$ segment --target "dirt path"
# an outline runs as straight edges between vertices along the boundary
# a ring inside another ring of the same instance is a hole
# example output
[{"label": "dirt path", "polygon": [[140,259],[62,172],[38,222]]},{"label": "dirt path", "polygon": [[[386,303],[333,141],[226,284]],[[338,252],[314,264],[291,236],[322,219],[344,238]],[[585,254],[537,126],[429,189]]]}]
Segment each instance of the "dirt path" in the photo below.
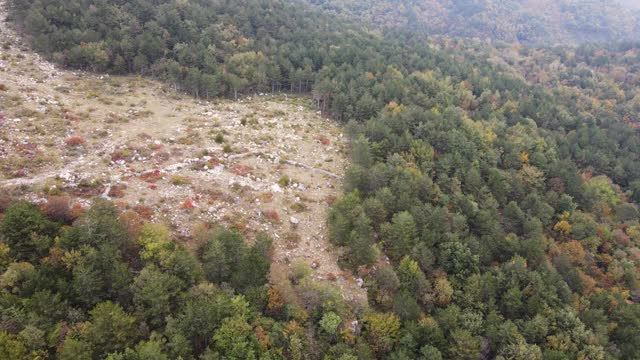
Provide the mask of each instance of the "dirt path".
[{"label": "dirt path", "polygon": [[[0,20],[0,44],[10,44],[10,48],[0,50],[0,81],[7,89],[0,92],[0,188],[35,201],[46,201],[47,194],[63,191],[85,206],[94,196],[104,196],[152,221],[165,223],[181,238],[188,239],[197,225],[203,223],[218,223],[238,229],[250,239],[259,232],[267,232],[275,241],[272,282],[286,282],[292,264],[302,261],[314,266],[313,277],[319,281],[329,281],[339,287],[346,300],[366,305],[366,291],[360,288],[352,275],[341,270],[336,264],[337,252],[327,241],[326,217],[330,202],[338,196],[345,167],[346,142],[338,126],[316,113],[309,99],[283,96],[259,96],[235,102],[220,99],[213,102],[199,101],[175,92],[157,82],[131,77],[114,77],[61,70],[26,49],[14,32]],[[4,1],[0,0],[0,9],[4,9]]]}]

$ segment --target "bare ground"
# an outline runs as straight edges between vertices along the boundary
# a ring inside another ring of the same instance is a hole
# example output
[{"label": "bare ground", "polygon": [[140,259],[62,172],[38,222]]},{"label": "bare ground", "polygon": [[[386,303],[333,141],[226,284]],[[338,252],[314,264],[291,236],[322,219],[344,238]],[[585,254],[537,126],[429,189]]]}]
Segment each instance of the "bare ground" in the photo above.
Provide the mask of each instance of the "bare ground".
[{"label": "bare ground", "polygon": [[118,77],[61,70],[28,50],[4,21],[0,21],[0,188],[34,201],[45,202],[48,194],[63,192],[85,207],[94,196],[109,197],[122,207],[137,211],[152,221],[167,224],[180,239],[188,241],[196,225],[204,223],[225,225],[238,229],[250,240],[259,232],[266,232],[274,238],[275,247],[272,270],[272,282],[285,286],[291,264],[300,261],[313,265],[315,280],[334,282],[348,301],[361,305],[366,303],[366,291],[360,288],[352,275],[341,270],[336,263],[338,252],[327,242],[326,213],[332,200],[338,195],[346,163],[346,141],[337,125],[314,111],[309,99],[282,95],[263,95],[234,102],[226,100],[200,101],[175,92],[158,82],[134,77]]}]

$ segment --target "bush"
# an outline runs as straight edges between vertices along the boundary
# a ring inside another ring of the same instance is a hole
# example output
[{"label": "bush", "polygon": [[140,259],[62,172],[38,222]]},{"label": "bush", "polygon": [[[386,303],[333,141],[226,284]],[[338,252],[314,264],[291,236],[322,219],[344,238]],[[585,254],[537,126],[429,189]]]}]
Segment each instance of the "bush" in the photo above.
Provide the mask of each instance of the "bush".
[{"label": "bush", "polygon": [[175,186],[181,186],[191,184],[191,182],[189,178],[185,176],[177,175],[176,175],[171,178],[171,184]]},{"label": "bush", "polygon": [[190,210],[195,208],[195,204],[194,203],[191,199],[187,199],[182,203],[180,207],[181,209]]},{"label": "bush", "polygon": [[290,185],[291,181],[291,180],[287,175],[283,175],[279,180],[278,182],[281,187],[286,187]]},{"label": "bush", "polygon": [[83,146],[86,144],[86,140],[83,138],[78,136],[74,136],[65,140],[65,145],[69,147],[78,147]]},{"label": "bush", "polygon": [[284,237],[285,243],[285,247],[288,249],[293,249],[297,247],[299,243],[301,238],[300,235],[294,232],[287,232]]},{"label": "bush", "polygon": [[51,219],[63,223],[70,223],[75,219],[71,211],[70,200],[69,196],[49,196],[47,203],[43,206],[43,210],[46,215]]},{"label": "bush", "polygon": [[291,274],[290,272],[289,279],[292,283],[297,284],[302,280],[307,277],[312,273],[312,269],[308,264],[303,261],[298,261],[292,265]]},{"label": "bush", "polygon": [[18,260],[31,260],[47,252],[50,244],[50,238],[57,232],[57,226],[45,217],[41,210],[37,206],[25,201],[14,202],[7,210],[0,224],[0,233],[11,250],[12,255]]},{"label": "bush", "polygon": [[280,222],[280,218],[279,214],[276,210],[270,209],[266,210],[264,210],[263,213],[267,218],[268,219],[273,222]]}]

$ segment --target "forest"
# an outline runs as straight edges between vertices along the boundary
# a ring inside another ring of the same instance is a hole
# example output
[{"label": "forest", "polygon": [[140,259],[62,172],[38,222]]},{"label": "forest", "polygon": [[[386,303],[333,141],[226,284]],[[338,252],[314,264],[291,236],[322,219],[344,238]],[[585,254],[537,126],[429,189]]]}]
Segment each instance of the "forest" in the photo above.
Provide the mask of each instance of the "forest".
[{"label": "forest", "polygon": [[640,7],[632,0],[537,0],[533,1],[511,0],[394,0],[309,0],[313,5],[337,15],[359,18],[368,24],[436,35],[444,35],[468,38],[476,38],[527,44],[535,46],[553,44],[573,44],[587,42],[604,42],[636,39],[639,31]]},{"label": "forest", "polygon": [[62,66],[80,70],[149,76],[198,98],[240,97],[262,92],[308,93],[321,111],[342,123],[351,139],[351,164],[344,181],[344,195],[334,203],[328,219],[331,242],[345,250],[340,265],[362,275],[369,299],[367,308],[351,310],[339,298],[310,285],[302,306],[286,303],[268,283],[270,238],[262,236],[254,245],[245,245],[240,234],[214,226],[198,235],[194,252],[172,241],[169,232],[158,225],[134,223],[108,203],[98,199],[86,213],[19,202],[4,206],[0,229],[0,358],[121,359],[513,359],[628,360],[640,358],[640,118],[640,44],[632,42],[535,47],[427,34],[398,28],[366,27],[354,15],[335,16],[313,1],[255,0],[10,0],[10,18],[37,51]]}]

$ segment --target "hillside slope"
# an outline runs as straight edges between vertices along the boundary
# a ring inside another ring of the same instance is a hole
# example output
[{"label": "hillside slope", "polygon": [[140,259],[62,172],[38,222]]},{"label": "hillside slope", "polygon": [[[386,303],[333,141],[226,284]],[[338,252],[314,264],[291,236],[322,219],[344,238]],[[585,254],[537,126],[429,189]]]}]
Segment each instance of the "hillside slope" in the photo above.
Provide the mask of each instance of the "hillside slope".
[{"label": "hillside slope", "polygon": [[94,197],[105,197],[151,221],[167,225],[179,237],[192,240],[194,228],[202,224],[225,225],[238,230],[251,239],[259,232],[265,232],[275,238],[273,276],[275,283],[286,285],[290,266],[300,261],[316,268],[315,279],[337,281],[346,300],[366,303],[366,293],[358,287],[352,276],[337,266],[335,250],[328,243],[325,222],[328,205],[339,194],[340,182],[345,166],[346,141],[336,124],[316,114],[309,99],[276,95],[248,98],[238,102],[223,100],[209,102],[178,93],[158,82],[135,77],[102,75],[62,70],[28,50],[3,20],[0,24],[0,44],[6,45],[0,57],[0,125],[0,189],[14,197],[25,198],[45,205],[50,197],[68,196],[71,202],[87,207]]},{"label": "hillside slope", "polygon": [[506,1],[482,0],[451,1],[445,0],[402,0],[398,1],[380,0],[369,1],[353,0],[308,0],[313,4],[346,16],[359,18],[369,26],[412,30],[434,35],[443,35],[467,37],[533,44],[546,44],[621,41],[637,39],[640,30],[638,8],[630,2],[624,2],[596,0],[581,1],[571,0],[554,1],[548,0],[510,0]]}]

